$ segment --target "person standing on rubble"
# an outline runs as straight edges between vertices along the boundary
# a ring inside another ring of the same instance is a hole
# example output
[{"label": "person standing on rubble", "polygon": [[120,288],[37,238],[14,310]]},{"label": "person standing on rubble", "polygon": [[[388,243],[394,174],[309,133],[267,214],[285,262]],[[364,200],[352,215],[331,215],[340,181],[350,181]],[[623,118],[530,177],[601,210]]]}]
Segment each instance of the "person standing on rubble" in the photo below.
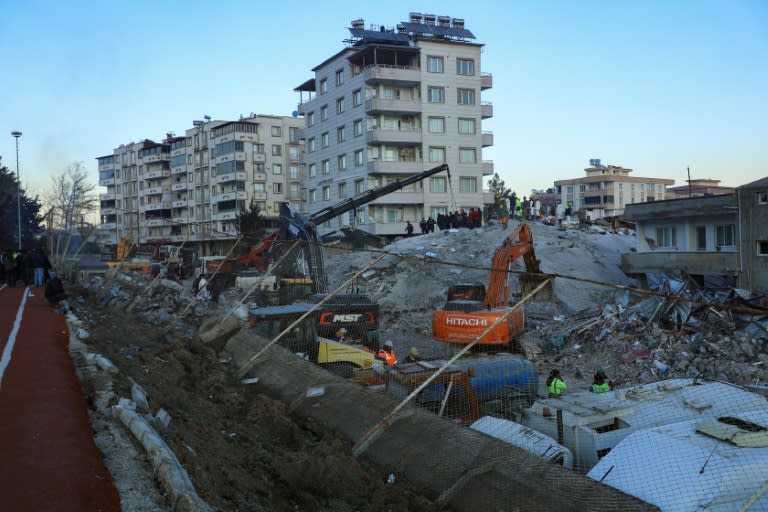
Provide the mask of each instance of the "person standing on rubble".
[{"label": "person standing on rubble", "polygon": [[209,282],[205,275],[201,274],[200,279],[198,283],[198,291],[196,295],[198,299],[203,300],[201,301],[206,301],[210,300],[211,296],[209,288]]},{"label": "person standing on rubble", "polygon": [[566,390],[567,386],[562,378],[559,369],[552,369],[546,381],[547,391],[550,398],[556,398],[560,396],[562,392]]},{"label": "person standing on rubble", "polygon": [[612,387],[612,383],[607,377],[604,371],[601,369],[594,374],[593,383],[591,387],[591,391],[595,393],[602,393],[606,392],[611,391]]},{"label": "person standing on rubble", "polygon": [[410,237],[413,235],[414,229],[414,228],[410,221],[407,221],[406,229],[405,230],[408,237]]},{"label": "person standing on rubble", "polygon": [[393,344],[390,340],[386,340],[382,348],[376,353],[376,358],[384,361],[387,366],[392,366],[397,364],[397,360],[393,348]]}]

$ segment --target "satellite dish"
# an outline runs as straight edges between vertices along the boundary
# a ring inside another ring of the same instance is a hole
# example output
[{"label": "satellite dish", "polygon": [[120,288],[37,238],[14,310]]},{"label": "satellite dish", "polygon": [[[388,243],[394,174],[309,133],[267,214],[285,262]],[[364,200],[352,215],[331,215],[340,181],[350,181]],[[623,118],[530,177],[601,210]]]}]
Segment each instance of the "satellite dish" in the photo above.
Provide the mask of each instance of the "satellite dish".
[{"label": "satellite dish", "polygon": [[299,112],[295,110],[292,112],[292,116],[294,117],[298,117],[299,116]]}]

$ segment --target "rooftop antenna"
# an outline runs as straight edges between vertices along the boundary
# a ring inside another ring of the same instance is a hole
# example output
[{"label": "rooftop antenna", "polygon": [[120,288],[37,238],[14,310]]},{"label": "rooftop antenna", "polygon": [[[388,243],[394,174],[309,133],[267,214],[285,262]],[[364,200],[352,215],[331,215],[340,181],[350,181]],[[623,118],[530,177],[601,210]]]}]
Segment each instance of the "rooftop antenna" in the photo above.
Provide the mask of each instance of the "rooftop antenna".
[{"label": "rooftop antenna", "polygon": [[692,188],[690,171],[690,167],[688,165],[687,170],[688,180],[689,198],[692,197]]}]

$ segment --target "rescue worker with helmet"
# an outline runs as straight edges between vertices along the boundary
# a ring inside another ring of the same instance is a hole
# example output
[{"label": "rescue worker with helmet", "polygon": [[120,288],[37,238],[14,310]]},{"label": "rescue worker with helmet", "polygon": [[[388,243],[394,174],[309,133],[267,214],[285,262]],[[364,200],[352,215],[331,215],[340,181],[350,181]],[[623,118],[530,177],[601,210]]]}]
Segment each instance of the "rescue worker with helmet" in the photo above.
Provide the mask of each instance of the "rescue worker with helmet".
[{"label": "rescue worker with helmet", "polygon": [[558,398],[567,387],[566,383],[564,382],[558,369],[552,369],[546,381],[547,391],[550,398]]},{"label": "rescue worker with helmet", "polygon": [[387,366],[392,366],[397,364],[397,360],[394,351],[393,344],[390,340],[386,340],[382,347],[376,354],[377,359],[383,360]]}]

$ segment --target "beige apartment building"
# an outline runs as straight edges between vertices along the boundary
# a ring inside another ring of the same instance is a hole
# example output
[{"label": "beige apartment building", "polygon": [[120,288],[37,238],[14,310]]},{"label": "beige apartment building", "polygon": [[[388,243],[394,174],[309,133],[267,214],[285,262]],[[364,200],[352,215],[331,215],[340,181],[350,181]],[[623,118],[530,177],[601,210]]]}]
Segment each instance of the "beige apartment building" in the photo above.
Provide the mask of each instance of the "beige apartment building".
[{"label": "beige apartment building", "polygon": [[363,205],[355,211],[330,220],[318,228],[321,234],[352,225],[378,235],[399,235],[405,232],[406,221],[415,221],[457,209],[483,206],[483,176],[493,175],[493,163],[482,159],[483,148],[493,145],[493,134],[482,131],[482,120],[492,117],[492,105],[481,102],[481,94],[492,87],[492,75],[481,72],[481,44],[472,42],[475,38],[461,19],[412,12],[408,20],[391,29],[381,26],[365,28],[363,20],[353,21],[346,47],[314,68],[314,76],[295,89],[301,95],[299,111],[304,117],[306,191],[301,207],[305,213],[315,212],[367,190],[448,163],[451,173],[450,185],[445,174],[439,174]]},{"label": "beige apartment building", "polygon": [[280,201],[299,201],[301,190],[301,169],[300,164],[302,145],[298,134],[304,121],[293,117],[253,115],[235,121],[205,120],[195,121],[182,137],[169,133],[161,143],[149,140],[121,145],[112,154],[97,158],[99,171],[99,185],[106,188],[106,192],[99,195],[101,220],[98,241],[107,246],[114,245],[126,235],[141,246],[185,243],[186,247],[196,248],[199,255],[224,254],[238,235],[237,213],[254,201],[268,219],[277,220]]},{"label": "beige apartment building", "polygon": [[641,203],[663,200],[667,198],[666,187],[674,184],[674,180],[666,179],[629,176],[634,170],[613,165],[603,165],[599,159],[592,159],[589,167],[584,169],[586,177],[554,181],[560,202],[564,206],[571,204],[573,213],[583,211],[587,218],[592,219],[619,216],[623,214],[626,204]]}]

